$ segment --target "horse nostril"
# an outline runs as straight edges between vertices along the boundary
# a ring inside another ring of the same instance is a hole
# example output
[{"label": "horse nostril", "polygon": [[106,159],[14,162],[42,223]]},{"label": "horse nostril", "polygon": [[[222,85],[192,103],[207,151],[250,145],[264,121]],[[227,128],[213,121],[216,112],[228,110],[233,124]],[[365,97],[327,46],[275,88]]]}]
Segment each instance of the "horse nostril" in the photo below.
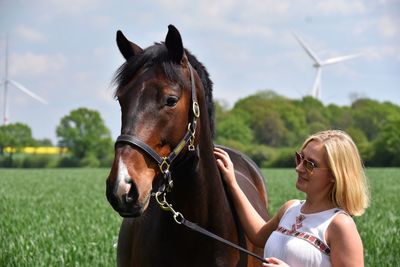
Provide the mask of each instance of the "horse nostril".
[{"label": "horse nostril", "polygon": [[[138,197],[138,192],[136,186],[131,186],[129,191],[125,196],[125,202],[129,204],[130,203],[137,201]],[[133,184],[132,181],[131,184]]]},{"label": "horse nostril", "polygon": [[129,204],[129,203],[133,202],[133,198],[131,197],[128,196],[130,195],[125,195],[125,202]]}]

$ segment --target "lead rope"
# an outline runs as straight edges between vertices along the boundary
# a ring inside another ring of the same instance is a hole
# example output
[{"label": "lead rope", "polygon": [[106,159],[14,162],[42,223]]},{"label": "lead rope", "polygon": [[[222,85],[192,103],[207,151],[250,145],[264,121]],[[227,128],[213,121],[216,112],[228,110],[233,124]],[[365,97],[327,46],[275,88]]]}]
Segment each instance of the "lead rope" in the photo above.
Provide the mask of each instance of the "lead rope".
[{"label": "lead rope", "polygon": [[[165,211],[170,211],[173,215],[174,220],[178,224],[182,224],[190,229],[207,236],[213,239],[223,243],[249,255],[254,257],[260,261],[264,263],[268,263],[268,261],[256,254],[237,245],[215,234],[184,218],[184,217],[181,213],[174,210],[171,204],[167,202],[164,192],[158,192],[154,194],[154,195],[157,202],[161,208]],[[162,194],[162,199],[160,200],[159,198]]]}]

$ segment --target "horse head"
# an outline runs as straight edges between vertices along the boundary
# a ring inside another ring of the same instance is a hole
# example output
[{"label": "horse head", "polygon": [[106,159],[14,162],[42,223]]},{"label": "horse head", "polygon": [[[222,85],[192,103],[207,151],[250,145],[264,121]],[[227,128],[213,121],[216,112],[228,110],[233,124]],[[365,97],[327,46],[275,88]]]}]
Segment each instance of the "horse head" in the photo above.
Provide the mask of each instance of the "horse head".
[{"label": "horse head", "polygon": [[185,51],[180,34],[174,26],[170,25],[164,43],[157,43],[145,49],[141,48],[127,39],[121,31],[117,32],[117,43],[120,51],[126,60],[117,73],[115,80],[117,84],[116,96],[121,107],[121,133],[115,145],[115,156],[111,170],[107,180],[106,194],[108,200],[114,209],[123,217],[136,217],[141,215],[148,206],[152,192],[162,187],[171,187],[169,179],[169,166],[173,164],[173,160],[188,151],[190,147],[196,144],[195,133],[200,123],[195,124],[199,111],[197,101],[197,96],[201,102],[204,97],[195,90],[203,86],[196,71],[192,69]]}]

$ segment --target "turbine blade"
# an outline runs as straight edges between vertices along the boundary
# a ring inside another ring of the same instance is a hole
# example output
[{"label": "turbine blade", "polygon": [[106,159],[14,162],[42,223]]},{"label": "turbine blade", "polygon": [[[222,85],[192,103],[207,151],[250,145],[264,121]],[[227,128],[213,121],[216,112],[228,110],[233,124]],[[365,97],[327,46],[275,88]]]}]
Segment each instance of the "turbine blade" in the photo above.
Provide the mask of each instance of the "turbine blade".
[{"label": "turbine blade", "polygon": [[314,60],[317,65],[321,65],[321,61],[315,53],[297,34],[293,32],[293,34],[296,39],[308,55]]},{"label": "turbine blade", "polygon": [[363,54],[353,54],[351,55],[341,56],[328,59],[322,62],[321,61],[321,65],[327,65],[334,64],[345,61],[356,58],[361,56]]},{"label": "turbine blade", "polygon": [[32,92],[22,85],[12,80],[9,80],[10,83],[15,87],[31,97],[44,104],[48,104],[47,103],[45,100],[34,93]]}]

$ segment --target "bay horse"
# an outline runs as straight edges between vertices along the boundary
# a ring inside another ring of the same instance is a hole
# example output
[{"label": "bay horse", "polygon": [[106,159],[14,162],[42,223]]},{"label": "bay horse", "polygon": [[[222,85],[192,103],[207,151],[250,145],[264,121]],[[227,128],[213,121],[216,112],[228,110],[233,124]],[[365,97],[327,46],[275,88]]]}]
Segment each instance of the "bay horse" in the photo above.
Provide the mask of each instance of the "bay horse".
[{"label": "bay horse", "polygon": [[[183,45],[181,35],[173,25],[170,25],[165,41],[143,49],[130,41],[119,30],[116,37],[118,48],[126,61],[118,70],[115,77],[117,88],[115,94],[121,109],[121,134],[117,139],[115,146],[115,157],[106,184],[106,196],[112,207],[124,218],[120,228],[117,249],[117,265],[130,267],[165,266],[177,267],[182,266],[262,266],[256,259],[203,235],[182,226],[176,217],[186,218],[211,232],[262,256],[262,248],[257,248],[246,239],[243,232],[213,155],[214,117],[214,108],[212,100],[212,83],[206,69]],[[235,166],[237,179],[240,185],[254,206],[264,219],[268,219],[267,208],[268,201],[264,179],[254,162],[244,155],[230,148],[224,148],[229,154]],[[172,213],[166,212],[158,203],[163,196]]]}]

